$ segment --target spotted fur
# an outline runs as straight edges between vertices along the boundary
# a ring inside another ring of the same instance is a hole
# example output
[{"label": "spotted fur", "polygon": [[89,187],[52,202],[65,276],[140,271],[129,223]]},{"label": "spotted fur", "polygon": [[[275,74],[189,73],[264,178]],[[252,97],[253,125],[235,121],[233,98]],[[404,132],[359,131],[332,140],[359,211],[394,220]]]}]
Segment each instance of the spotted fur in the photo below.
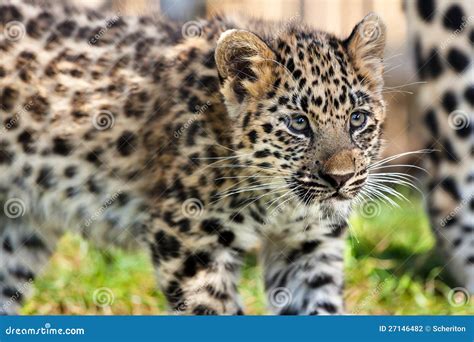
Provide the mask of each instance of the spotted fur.
[{"label": "spotted fur", "polygon": [[[13,218],[3,215],[0,227],[0,306],[6,314],[18,310],[23,295],[9,304],[23,282],[34,278],[48,259],[59,237],[66,231],[74,231],[99,244],[133,245],[137,242],[149,248],[159,284],[173,311],[188,314],[243,314],[237,291],[239,269],[245,252],[261,245],[270,308],[277,314],[342,314],[344,234],[351,201],[365,183],[368,166],[378,157],[385,106],[382,99],[382,57],[386,28],[376,15],[368,15],[345,41],[298,23],[287,25],[246,19],[217,17],[197,22],[199,34],[186,38],[180,25],[161,19],[145,17],[125,17],[62,6],[41,7],[13,0],[0,4],[0,33],[11,20],[22,23],[26,29],[25,38],[14,42],[0,38],[0,68],[1,118],[5,126],[0,136],[0,196],[5,208],[13,198],[25,206],[23,216]],[[284,304],[272,298],[283,290],[290,298]]]},{"label": "spotted fur", "polygon": [[410,39],[412,43],[419,79],[425,83],[419,86],[417,94],[418,109],[423,119],[428,148],[436,150],[423,161],[430,173],[427,189],[428,207],[431,223],[437,238],[438,244],[446,259],[445,267],[463,287],[474,293],[474,9],[471,1],[407,1],[407,12]]}]

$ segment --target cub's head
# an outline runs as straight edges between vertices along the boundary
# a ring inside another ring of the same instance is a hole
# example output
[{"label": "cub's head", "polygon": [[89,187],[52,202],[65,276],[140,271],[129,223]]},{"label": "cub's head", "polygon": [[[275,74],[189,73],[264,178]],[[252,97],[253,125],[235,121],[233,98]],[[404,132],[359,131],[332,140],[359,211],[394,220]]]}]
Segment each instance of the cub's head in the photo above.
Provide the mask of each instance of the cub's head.
[{"label": "cub's head", "polygon": [[382,125],[385,116],[382,95],[383,52],[385,43],[385,26],[376,15],[370,14],[357,24],[347,39],[340,40],[331,35],[296,25],[287,28],[274,37],[270,38],[242,30],[230,30],[223,33],[219,39],[215,55],[217,67],[221,81],[221,90],[230,116],[234,123],[235,141],[242,162],[249,166],[248,170],[256,174],[271,175],[274,182],[285,183],[295,196],[307,204],[351,199],[360,191],[367,179],[369,166],[379,154]]}]

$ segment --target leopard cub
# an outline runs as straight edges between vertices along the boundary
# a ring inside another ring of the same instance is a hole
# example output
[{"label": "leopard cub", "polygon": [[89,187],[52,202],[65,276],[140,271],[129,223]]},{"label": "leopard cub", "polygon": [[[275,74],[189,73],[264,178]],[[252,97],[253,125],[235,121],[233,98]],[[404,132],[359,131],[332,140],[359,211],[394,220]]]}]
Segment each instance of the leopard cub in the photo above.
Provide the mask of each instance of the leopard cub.
[{"label": "leopard cub", "polygon": [[[382,96],[382,80],[385,25],[372,13],[356,25],[349,37],[343,40],[296,22],[285,25],[244,18],[216,17],[194,23],[199,34],[188,34],[178,23],[150,17],[119,17],[69,5],[40,6],[31,1],[13,0],[0,4],[0,116],[4,126],[0,135],[0,203],[6,210],[0,221],[0,311],[5,314],[16,313],[25,294],[22,284],[33,279],[43,268],[62,234],[72,230],[100,245],[145,246],[150,250],[160,288],[166,295],[171,309],[184,314],[240,314],[244,311],[237,292],[239,270],[244,254],[259,245],[270,309],[277,314],[342,314],[344,234],[351,204],[363,191],[370,165],[378,158],[385,112]],[[13,24],[23,35],[9,38]]]}]

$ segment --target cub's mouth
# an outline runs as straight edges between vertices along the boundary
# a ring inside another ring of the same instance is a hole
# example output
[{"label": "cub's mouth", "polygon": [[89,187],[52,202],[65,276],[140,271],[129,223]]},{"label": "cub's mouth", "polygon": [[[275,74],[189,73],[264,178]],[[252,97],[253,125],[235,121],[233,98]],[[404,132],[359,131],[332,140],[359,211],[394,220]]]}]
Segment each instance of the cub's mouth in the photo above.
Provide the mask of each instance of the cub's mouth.
[{"label": "cub's mouth", "polygon": [[365,178],[352,182],[348,182],[348,186],[336,187],[319,179],[308,181],[303,181],[293,176],[288,182],[288,186],[296,195],[299,201],[306,205],[308,205],[316,203],[346,201],[354,199],[359,194],[366,182],[367,178]]},{"label": "cub's mouth", "polygon": [[350,196],[346,194],[342,193],[341,194],[338,190],[327,199],[344,200],[349,200],[354,198],[356,196]]}]

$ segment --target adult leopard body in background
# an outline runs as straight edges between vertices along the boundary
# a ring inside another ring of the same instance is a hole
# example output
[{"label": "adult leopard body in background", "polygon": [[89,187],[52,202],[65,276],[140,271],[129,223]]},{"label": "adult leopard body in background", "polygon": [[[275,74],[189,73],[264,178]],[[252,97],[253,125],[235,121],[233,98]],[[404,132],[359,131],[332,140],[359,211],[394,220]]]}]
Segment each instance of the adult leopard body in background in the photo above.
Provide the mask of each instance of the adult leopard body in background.
[{"label": "adult leopard body in background", "polygon": [[31,281],[46,263],[61,235],[71,229],[98,244],[135,245],[136,241],[149,247],[160,285],[172,309],[189,314],[239,314],[243,312],[237,293],[238,274],[244,253],[261,243],[266,289],[271,297],[282,293],[290,298],[286,303],[270,301],[273,311],[280,314],[342,314],[344,232],[351,203],[364,189],[369,167],[379,154],[384,110],[382,95],[382,60],[386,29],[376,15],[368,15],[345,41],[298,23],[284,25],[240,18],[229,19],[218,17],[193,23],[190,36],[180,25],[161,19],[102,14],[68,5],[1,0],[0,5],[0,115],[3,125],[0,137],[0,199],[4,213],[0,225],[0,309],[4,314],[17,312],[25,295],[23,283]]},{"label": "adult leopard body in background", "polygon": [[417,1],[406,1],[408,32],[413,47],[418,78],[425,83],[420,84],[416,93],[417,111],[422,114],[428,148],[435,150],[424,158],[425,166],[430,173],[427,190],[428,210],[432,227],[436,235],[438,244],[445,256],[445,267],[459,283],[469,291],[474,294],[474,3],[470,1],[442,1],[421,0]]}]

